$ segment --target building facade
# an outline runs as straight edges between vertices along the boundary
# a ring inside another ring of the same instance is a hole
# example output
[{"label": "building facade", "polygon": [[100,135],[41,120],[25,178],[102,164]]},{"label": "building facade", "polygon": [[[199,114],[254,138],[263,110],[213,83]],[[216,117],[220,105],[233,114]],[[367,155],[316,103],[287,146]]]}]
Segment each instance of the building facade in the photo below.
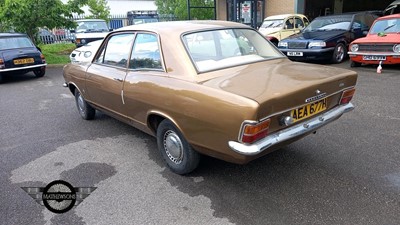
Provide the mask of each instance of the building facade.
[{"label": "building facade", "polygon": [[311,20],[319,16],[347,12],[373,10],[382,10],[394,0],[367,1],[363,0],[216,0],[217,20],[227,20],[241,22],[256,27],[261,24],[263,19],[267,16],[290,13],[298,13],[306,15]]}]

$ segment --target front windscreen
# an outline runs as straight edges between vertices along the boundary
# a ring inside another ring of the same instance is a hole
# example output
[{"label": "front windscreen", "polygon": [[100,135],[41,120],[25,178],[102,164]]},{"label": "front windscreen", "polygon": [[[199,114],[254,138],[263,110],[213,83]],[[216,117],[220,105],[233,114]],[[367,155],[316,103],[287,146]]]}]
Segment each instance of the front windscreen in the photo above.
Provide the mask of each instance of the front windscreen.
[{"label": "front windscreen", "polygon": [[328,17],[319,17],[313,20],[304,30],[304,32],[317,31],[338,30],[349,30],[352,19],[352,15],[340,15],[342,16]]},{"label": "front windscreen", "polygon": [[30,47],[34,47],[33,43],[31,42],[29,38],[25,37],[7,37],[5,38],[0,38],[0,50],[8,49],[25,48]]},{"label": "front windscreen", "polygon": [[396,18],[394,19],[390,19],[377,21],[372,27],[370,31],[370,34],[387,33],[399,33],[400,31],[400,19]]},{"label": "front windscreen", "polygon": [[76,31],[77,33],[84,32],[96,32],[109,31],[109,30],[106,23],[103,21],[79,21],[78,24]]},{"label": "front windscreen", "polygon": [[246,64],[266,60],[285,56],[263,37],[257,32],[251,29],[222,29],[220,30],[215,30],[205,31],[187,34],[183,36],[183,40],[190,56],[199,72],[214,70]]},{"label": "front windscreen", "polygon": [[264,20],[261,26],[259,27],[262,28],[275,28],[282,27],[283,25],[283,19],[278,19],[276,20]]}]

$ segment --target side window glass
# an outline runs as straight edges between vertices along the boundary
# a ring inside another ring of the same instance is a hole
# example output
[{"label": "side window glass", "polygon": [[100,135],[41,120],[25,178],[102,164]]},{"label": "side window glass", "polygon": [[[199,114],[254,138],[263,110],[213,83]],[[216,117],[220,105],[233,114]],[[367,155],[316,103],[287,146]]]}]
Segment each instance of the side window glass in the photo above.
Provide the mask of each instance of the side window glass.
[{"label": "side window glass", "polygon": [[102,64],[104,60],[105,47],[103,47],[103,50],[102,48],[101,52],[94,62],[97,63],[98,63]]},{"label": "side window glass", "polygon": [[366,20],[367,15],[356,15],[354,19],[354,21],[352,27],[354,29],[368,30],[369,29],[368,22]]},{"label": "side window glass", "polygon": [[295,20],[295,28],[298,29],[302,29],[304,26],[304,24],[302,20],[301,19],[301,18],[296,17]]},{"label": "side window glass", "polygon": [[117,34],[108,39],[108,41],[105,47],[104,47],[96,60],[97,64],[98,63],[120,67],[126,68],[129,57],[132,44],[134,38],[134,34]]},{"label": "side window glass", "polygon": [[292,18],[288,18],[285,23],[285,29],[293,29],[294,27],[294,19]]},{"label": "side window glass", "polygon": [[372,25],[374,21],[377,17],[373,15],[368,15],[367,20],[367,26],[370,28]]},{"label": "side window glass", "polygon": [[139,33],[136,37],[131,57],[130,59],[129,68],[134,69],[162,69],[161,58],[160,51],[158,43],[158,39],[156,35],[152,34],[143,33]]},{"label": "side window glass", "polygon": [[309,22],[307,18],[303,18],[305,26],[308,26]]}]

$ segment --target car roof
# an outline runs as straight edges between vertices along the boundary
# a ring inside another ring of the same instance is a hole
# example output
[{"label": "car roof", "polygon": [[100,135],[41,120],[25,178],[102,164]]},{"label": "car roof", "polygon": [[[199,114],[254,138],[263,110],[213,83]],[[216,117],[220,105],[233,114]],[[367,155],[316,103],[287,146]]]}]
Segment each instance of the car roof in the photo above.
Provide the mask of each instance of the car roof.
[{"label": "car roof", "polygon": [[0,33],[0,37],[17,37],[21,36],[26,37],[27,35],[23,33],[19,33],[9,32],[7,33]]},{"label": "car roof", "polygon": [[189,21],[174,21],[160,22],[141,24],[127,26],[117,29],[116,31],[142,30],[150,31],[157,33],[165,33],[163,34],[170,33],[172,31],[180,33],[184,33],[199,30],[217,29],[230,28],[243,28],[254,29],[249,26],[244,24],[234,22],[218,20],[191,20]]},{"label": "car roof", "polygon": [[353,16],[359,14],[369,14],[374,15],[374,13],[367,11],[361,11],[357,12],[347,12],[339,14],[333,14],[324,16],[320,16],[316,18],[326,18],[333,17],[348,16]]},{"label": "car roof", "polygon": [[288,17],[293,16],[306,17],[302,14],[282,14],[278,15],[275,15],[266,17],[264,20],[280,19],[284,19]]}]

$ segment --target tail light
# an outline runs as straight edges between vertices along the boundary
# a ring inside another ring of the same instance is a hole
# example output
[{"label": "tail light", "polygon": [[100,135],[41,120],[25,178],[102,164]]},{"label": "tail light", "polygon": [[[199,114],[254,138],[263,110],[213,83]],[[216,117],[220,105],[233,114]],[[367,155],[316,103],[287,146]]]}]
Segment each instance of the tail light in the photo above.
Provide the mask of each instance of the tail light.
[{"label": "tail light", "polygon": [[252,143],[258,140],[267,136],[269,127],[270,125],[270,119],[268,119],[261,122],[247,123],[246,123],[242,126],[241,137],[241,142],[246,143]]},{"label": "tail light", "polygon": [[4,60],[0,58],[0,69],[6,68],[5,67]]},{"label": "tail light", "polygon": [[45,57],[42,53],[40,56],[42,60],[42,63],[46,63]]},{"label": "tail light", "polygon": [[351,89],[345,90],[342,94],[342,96],[340,100],[340,105],[349,103],[352,99],[354,95],[355,91],[355,88],[353,88]]}]

